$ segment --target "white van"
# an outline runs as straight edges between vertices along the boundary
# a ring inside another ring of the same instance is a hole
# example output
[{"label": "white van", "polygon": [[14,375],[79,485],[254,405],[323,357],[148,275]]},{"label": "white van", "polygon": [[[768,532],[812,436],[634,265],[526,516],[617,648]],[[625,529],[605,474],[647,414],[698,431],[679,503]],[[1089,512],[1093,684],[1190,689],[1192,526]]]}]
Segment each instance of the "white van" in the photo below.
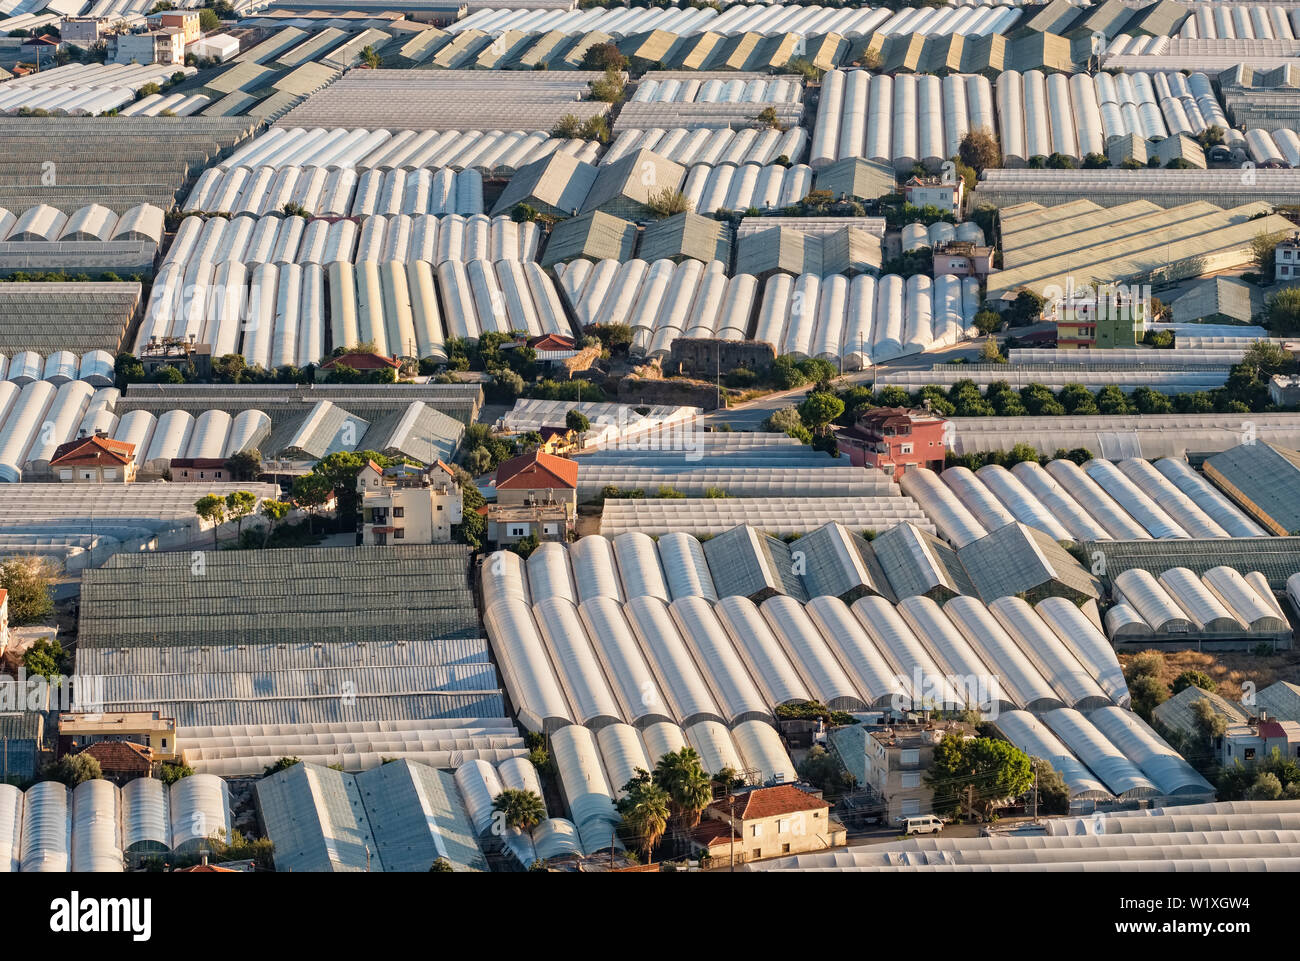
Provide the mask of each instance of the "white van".
[{"label": "white van", "polygon": [[914,835],[934,833],[939,833],[944,825],[941,819],[933,815],[919,815],[900,818],[903,828],[903,834]]}]

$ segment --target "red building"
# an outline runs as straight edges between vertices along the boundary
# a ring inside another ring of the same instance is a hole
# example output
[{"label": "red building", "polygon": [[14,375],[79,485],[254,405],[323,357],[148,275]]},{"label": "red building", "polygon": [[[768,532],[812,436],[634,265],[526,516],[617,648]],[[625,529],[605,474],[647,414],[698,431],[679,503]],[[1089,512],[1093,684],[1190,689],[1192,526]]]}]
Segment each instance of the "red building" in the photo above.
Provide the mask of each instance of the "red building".
[{"label": "red building", "polygon": [[926,467],[936,471],[942,470],[945,458],[944,419],[928,412],[901,408],[874,408],[865,412],[852,427],[840,430],[836,435],[839,449],[846,454],[853,465],[876,467],[893,476],[896,482],[904,471],[918,467]]}]

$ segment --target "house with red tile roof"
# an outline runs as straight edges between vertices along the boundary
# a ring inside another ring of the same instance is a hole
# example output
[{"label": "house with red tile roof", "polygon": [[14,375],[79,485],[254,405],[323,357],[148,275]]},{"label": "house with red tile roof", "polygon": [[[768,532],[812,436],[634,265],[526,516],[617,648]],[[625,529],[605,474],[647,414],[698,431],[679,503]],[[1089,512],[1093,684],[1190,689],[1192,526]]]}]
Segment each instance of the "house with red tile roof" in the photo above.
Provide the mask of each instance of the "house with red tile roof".
[{"label": "house with red tile roof", "polygon": [[137,778],[150,776],[153,763],[152,751],[149,747],[125,741],[107,740],[94,743],[79,752],[94,758],[99,764],[105,778],[121,785]]},{"label": "house with red tile roof", "polygon": [[830,805],[818,793],[790,784],[739,790],[710,805],[691,837],[697,852],[708,854],[710,867],[729,867],[733,858],[737,864],[761,859],[822,850],[847,844],[847,829],[830,817]]},{"label": "house with red tile roof", "polygon": [[80,437],[57,446],[50,460],[50,470],[54,477],[63,482],[98,483],[130,483],[136,478],[135,445],[112,439],[100,432],[91,436]]},{"label": "house with red tile roof", "polygon": [[511,544],[530,536],[536,536],[538,540],[567,540],[574,527],[576,517],[578,465],[572,460],[537,450],[500,463],[495,474],[496,503],[488,511],[488,538],[498,544]]}]

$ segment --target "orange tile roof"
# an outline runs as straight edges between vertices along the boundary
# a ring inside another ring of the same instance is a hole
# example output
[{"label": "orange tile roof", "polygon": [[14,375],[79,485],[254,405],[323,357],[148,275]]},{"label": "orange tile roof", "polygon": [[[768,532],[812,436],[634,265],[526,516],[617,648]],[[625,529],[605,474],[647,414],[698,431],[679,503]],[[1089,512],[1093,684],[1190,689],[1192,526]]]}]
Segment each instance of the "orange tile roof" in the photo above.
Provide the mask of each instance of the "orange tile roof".
[{"label": "orange tile roof", "polygon": [[501,463],[496,472],[496,490],[577,489],[578,464],[574,461],[539,451],[535,451]]},{"label": "orange tile roof", "polygon": [[552,333],[543,336],[535,340],[531,345],[536,351],[561,351],[574,350],[576,346],[573,339]]},{"label": "orange tile roof", "polygon": [[50,461],[51,467],[58,465],[75,466],[83,464],[96,464],[106,459],[125,465],[131,461],[135,451],[134,444],[95,435],[88,437],[77,438],[59,445],[55,450]]},{"label": "orange tile roof", "polygon": [[146,769],[152,764],[152,752],[150,748],[130,742],[120,741],[101,741],[87,747],[81,752],[94,757],[104,771],[133,771]]},{"label": "orange tile roof", "polygon": [[[735,797],[737,817],[745,820],[758,819],[804,811],[828,809],[829,803],[792,785],[780,785],[771,787],[758,788]],[[727,802],[721,802],[713,806],[723,813],[727,812]]]},{"label": "orange tile roof", "polygon": [[386,367],[396,369],[400,368],[400,363],[394,359],[374,353],[347,353],[331,358],[320,365],[323,370],[342,364],[357,370],[379,369]]},{"label": "orange tile roof", "polygon": [[173,873],[242,873],[232,869],[210,864],[201,864],[186,868],[178,869]]}]

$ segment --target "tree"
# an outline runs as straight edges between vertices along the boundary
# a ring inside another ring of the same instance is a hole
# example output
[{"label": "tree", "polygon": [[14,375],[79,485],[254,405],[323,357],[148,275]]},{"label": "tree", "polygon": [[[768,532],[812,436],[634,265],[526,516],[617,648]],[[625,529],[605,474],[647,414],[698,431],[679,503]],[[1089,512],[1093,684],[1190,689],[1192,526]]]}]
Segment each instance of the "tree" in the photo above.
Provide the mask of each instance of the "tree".
[{"label": "tree", "polygon": [[1247,800],[1260,800],[1269,801],[1281,799],[1283,787],[1277,775],[1270,772],[1262,772],[1257,777],[1247,793]]},{"label": "tree", "polygon": [[293,484],[292,497],[294,503],[308,512],[309,533],[313,531],[313,520],[316,510],[328,503],[333,494],[333,490],[327,478],[321,475],[309,473],[296,478]]},{"label": "tree", "polygon": [[623,787],[624,795],[616,804],[628,832],[649,863],[653,863],[653,851],[666,831],[670,815],[670,794],[643,769],[638,768],[634,776]]},{"label": "tree", "polygon": [[1058,402],[1062,404],[1067,414],[1074,415],[1088,415],[1098,413],[1096,402],[1090,390],[1078,383],[1065,385],[1057,395]]},{"label": "tree", "polygon": [[285,518],[291,510],[291,506],[287,501],[268,499],[261,502],[260,512],[267,521],[267,526],[264,541],[264,547],[268,544],[277,524]]},{"label": "tree", "polygon": [[845,406],[843,401],[828,391],[816,391],[809,393],[798,409],[800,419],[810,430],[821,432],[833,421],[843,413]]},{"label": "tree", "polygon": [[590,429],[590,421],[579,409],[575,408],[568,411],[566,415],[566,428],[579,434],[583,434]]},{"label": "tree", "polygon": [[1168,699],[1168,687],[1152,675],[1141,675],[1128,682],[1132,710],[1150,724],[1154,709]]},{"label": "tree", "polygon": [[1252,263],[1258,270],[1264,283],[1270,283],[1274,280],[1275,272],[1275,253],[1277,245],[1288,236],[1286,231],[1277,231],[1273,232],[1260,232],[1250,241],[1251,259]]},{"label": "tree", "polygon": [[227,460],[227,466],[231,473],[232,479],[239,481],[253,481],[262,472],[262,465],[260,451],[253,449],[238,452],[230,456]]},{"label": "tree", "polygon": [[507,788],[500,792],[493,801],[493,810],[501,814],[505,827],[527,833],[531,836],[534,829],[546,816],[546,809],[541,797],[531,790]]},{"label": "tree", "polygon": [[226,510],[229,517],[237,523],[237,537],[242,538],[242,524],[245,518],[252,514],[257,506],[257,497],[252,492],[239,490],[228,493],[225,499]]},{"label": "tree", "polygon": [[969,131],[963,138],[959,146],[958,157],[962,163],[981,173],[986,169],[1001,167],[1002,155],[997,141],[990,130],[982,128]]},{"label": "tree", "polygon": [[996,311],[987,309],[978,311],[975,316],[973,321],[974,325],[981,334],[986,335],[990,334],[997,330],[1001,327],[1003,321],[1001,315]]},{"label": "tree", "polygon": [[524,392],[525,382],[522,376],[509,368],[501,368],[494,375],[494,385],[502,394],[511,399],[517,398]]},{"label": "tree", "polygon": [[151,382],[163,384],[183,384],[185,379],[181,371],[174,366],[169,364],[165,364],[156,368],[154,372],[149,379]]},{"label": "tree", "polygon": [[199,12],[199,18],[200,30],[204,33],[208,33],[216,31],[220,28],[220,20],[215,10],[208,8],[202,8]]},{"label": "tree", "polygon": [[160,766],[159,779],[164,785],[170,785],[184,778],[194,774],[193,769],[184,763],[165,763]]},{"label": "tree", "polygon": [[996,340],[989,336],[982,344],[979,357],[982,362],[987,363],[1004,363],[1008,360],[1003,354]]},{"label": "tree", "polygon": [[1066,815],[1069,811],[1069,789],[1063,777],[1047,760],[1034,757],[1032,763],[1033,771],[1037,778],[1038,813],[1044,815]]},{"label": "tree", "polygon": [[362,50],[360,54],[361,61],[367,68],[374,69],[378,69],[381,64],[381,59],[375,50],[372,45],[367,45]]},{"label": "tree", "polygon": [[54,761],[49,762],[41,769],[41,779],[61,782],[71,789],[86,781],[100,779],[104,776],[100,764],[92,755],[80,753],[78,754],[66,754]]},{"label": "tree", "polygon": [[612,66],[606,68],[603,77],[593,81],[589,85],[593,100],[614,104],[622,100],[625,89],[625,81],[620,70]]},{"label": "tree", "polygon": [[509,549],[517,554],[526,560],[539,545],[540,542],[537,533],[531,533],[512,544]]},{"label": "tree", "polygon": [[51,585],[58,572],[53,562],[47,558],[36,556],[11,556],[0,562],[0,587],[8,592],[9,621],[12,626],[23,626],[42,622],[54,612],[54,606]]},{"label": "tree", "polygon": [[1108,385],[1097,391],[1096,400],[1098,411],[1103,414],[1112,415],[1129,414],[1133,412],[1126,396],[1121,388],[1115,385]]},{"label": "tree", "polygon": [[1269,296],[1266,302],[1265,319],[1270,330],[1277,334],[1287,334],[1300,332],[1300,287],[1289,287],[1281,289]]},{"label": "tree", "polygon": [[69,673],[70,659],[57,639],[50,641],[43,638],[34,642],[23,655],[22,665],[30,675],[53,679]]},{"label": "tree", "polygon": [[1201,671],[1190,669],[1179,674],[1172,684],[1172,692],[1176,695],[1189,687],[1194,686],[1207,691],[1213,692],[1217,691],[1217,685],[1213,678]]},{"label": "tree", "polygon": [[800,415],[799,410],[792,405],[775,410],[762,424],[764,431],[782,433],[800,440],[804,443],[810,443],[812,438]]},{"label": "tree", "polygon": [[262,777],[268,777],[302,762],[298,757],[281,757],[270,765],[265,767]]},{"label": "tree", "polygon": [[1194,723],[1199,734],[1205,744],[1212,745],[1227,732],[1227,717],[1215,711],[1213,703],[1207,698],[1202,698],[1192,703],[1192,711]]},{"label": "tree", "polygon": [[666,185],[661,188],[650,192],[646,201],[646,206],[657,216],[662,218],[690,211],[692,206],[691,201],[683,191],[673,186]]},{"label": "tree", "polygon": [[709,776],[703,769],[698,753],[692,747],[686,746],[677,751],[665,754],[655,763],[654,780],[668,793],[674,817],[686,828],[692,828],[699,823],[701,815],[712,799],[712,788]]},{"label": "tree", "polygon": [[454,868],[449,860],[445,857],[438,857],[432,864],[428,873],[454,873]]},{"label": "tree", "polygon": [[1004,802],[1022,795],[1032,786],[1033,778],[1030,757],[1006,741],[984,737],[969,739],[958,733],[948,733],[935,748],[932,765],[925,777],[934,792],[933,805],[937,812],[954,815],[968,809],[986,820]]},{"label": "tree", "polygon": [[585,51],[580,64],[580,69],[591,71],[603,71],[612,68],[619,70],[625,70],[629,63],[627,57],[621,53],[616,45],[610,41],[604,43],[594,44]]},{"label": "tree", "polygon": [[220,495],[211,494],[201,497],[195,504],[195,509],[198,516],[213,525],[214,547],[219,546],[218,529],[225,520],[226,516],[226,502]]}]

